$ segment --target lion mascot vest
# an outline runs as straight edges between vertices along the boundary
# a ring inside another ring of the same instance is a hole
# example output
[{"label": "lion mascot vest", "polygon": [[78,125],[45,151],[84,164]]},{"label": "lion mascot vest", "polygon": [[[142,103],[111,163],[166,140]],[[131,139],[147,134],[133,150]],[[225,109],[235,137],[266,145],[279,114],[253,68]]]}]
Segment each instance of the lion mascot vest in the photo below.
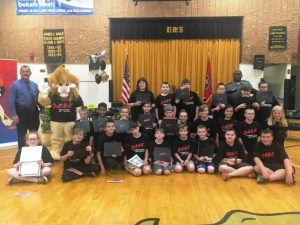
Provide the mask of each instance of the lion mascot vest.
[{"label": "lion mascot vest", "polygon": [[50,117],[51,121],[50,123],[52,132],[51,147],[51,153],[52,157],[56,160],[60,160],[60,152],[62,148],[64,143],[72,139],[72,130],[76,121],[77,111],[83,104],[82,98],[80,96],[78,91],[79,85],[79,79],[65,68],[64,65],[60,65],[54,72],[48,76],[48,82],[50,83],[45,83],[39,87],[39,95],[38,102],[43,106],[50,106]]}]

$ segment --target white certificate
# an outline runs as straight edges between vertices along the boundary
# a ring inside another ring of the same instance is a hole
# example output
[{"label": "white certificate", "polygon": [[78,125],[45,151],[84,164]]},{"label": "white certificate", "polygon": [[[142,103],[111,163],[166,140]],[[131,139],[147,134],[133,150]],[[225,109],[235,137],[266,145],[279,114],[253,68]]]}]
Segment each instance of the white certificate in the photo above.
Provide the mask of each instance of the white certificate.
[{"label": "white certificate", "polygon": [[40,164],[36,163],[38,162],[36,161],[32,162],[22,162],[22,163],[19,169],[19,173],[21,177],[29,177],[40,176],[41,172],[41,168]]},{"label": "white certificate", "polygon": [[20,159],[20,162],[29,162],[41,160],[42,152],[42,146],[36,146],[32,147],[26,146],[28,147],[22,147]]},{"label": "white certificate", "polygon": [[137,155],[134,155],[133,157],[128,160],[128,162],[132,164],[137,167],[139,167],[143,166],[144,161]]}]

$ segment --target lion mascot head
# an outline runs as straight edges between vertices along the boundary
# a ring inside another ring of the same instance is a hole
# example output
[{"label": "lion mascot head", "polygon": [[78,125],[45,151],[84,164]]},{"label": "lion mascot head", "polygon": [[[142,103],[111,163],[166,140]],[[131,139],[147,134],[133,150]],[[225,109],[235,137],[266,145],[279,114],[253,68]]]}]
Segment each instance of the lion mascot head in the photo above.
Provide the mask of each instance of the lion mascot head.
[{"label": "lion mascot head", "polygon": [[57,68],[56,68],[54,72],[48,76],[49,85],[50,87],[48,91],[50,96],[58,95],[64,100],[70,102],[74,99],[78,98],[79,92],[79,81],[78,77],[73,74],[67,69],[66,69],[64,65],[62,65]]}]

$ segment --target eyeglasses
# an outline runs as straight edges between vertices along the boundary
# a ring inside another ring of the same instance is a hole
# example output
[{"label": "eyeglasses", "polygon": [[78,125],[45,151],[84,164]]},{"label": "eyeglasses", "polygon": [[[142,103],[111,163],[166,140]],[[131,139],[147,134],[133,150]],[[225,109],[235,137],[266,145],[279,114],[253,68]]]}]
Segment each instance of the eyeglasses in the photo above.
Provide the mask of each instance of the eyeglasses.
[{"label": "eyeglasses", "polygon": [[38,138],[29,138],[28,141],[34,141],[38,140]]}]

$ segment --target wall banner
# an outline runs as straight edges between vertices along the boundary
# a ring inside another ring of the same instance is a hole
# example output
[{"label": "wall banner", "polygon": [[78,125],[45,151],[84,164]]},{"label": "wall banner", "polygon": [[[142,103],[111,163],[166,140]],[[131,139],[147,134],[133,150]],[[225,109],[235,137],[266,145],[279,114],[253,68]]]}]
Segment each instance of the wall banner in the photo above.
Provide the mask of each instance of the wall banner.
[{"label": "wall banner", "polygon": [[65,40],[64,29],[44,29],[43,31],[43,35],[44,55],[44,59],[45,63],[60,64],[65,63]]},{"label": "wall banner", "polygon": [[10,86],[10,84],[16,80],[17,78],[17,60],[0,59],[0,146],[4,145],[7,143],[9,143],[17,141],[17,137],[16,126],[13,122],[10,115],[11,115],[8,104],[8,94]]},{"label": "wall banner", "polygon": [[73,14],[84,15],[93,14],[94,3],[93,0],[16,0],[16,14],[19,15],[24,15],[47,14],[70,14],[75,15]]}]

